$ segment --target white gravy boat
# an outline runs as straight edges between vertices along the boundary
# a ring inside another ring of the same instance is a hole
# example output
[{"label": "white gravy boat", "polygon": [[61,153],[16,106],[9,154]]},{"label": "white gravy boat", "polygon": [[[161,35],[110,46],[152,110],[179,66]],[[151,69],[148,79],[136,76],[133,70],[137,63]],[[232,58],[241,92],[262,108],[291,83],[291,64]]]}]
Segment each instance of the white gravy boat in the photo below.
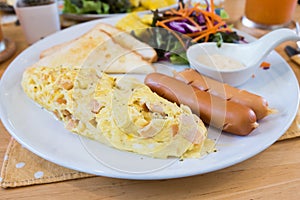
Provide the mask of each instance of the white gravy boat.
[{"label": "white gravy boat", "polygon": [[[270,32],[259,39],[253,42],[245,44],[223,43],[221,47],[217,47],[216,42],[199,43],[191,46],[187,51],[187,57],[189,61],[192,68],[205,75],[215,79],[222,82],[229,84],[233,86],[238,86],[246,82],[255,72],[259,68],[261,63],[266,56],[277,46],[283,42],[291,40],[298,41],[300,38],[295,32],[287,28],[283,28]],[[212,66],[207,66],[199,61],[199,55],[207,55],[208,57],[215,54],[230,58],[244,65],[245,66],[235,69],[218,69]]]}]

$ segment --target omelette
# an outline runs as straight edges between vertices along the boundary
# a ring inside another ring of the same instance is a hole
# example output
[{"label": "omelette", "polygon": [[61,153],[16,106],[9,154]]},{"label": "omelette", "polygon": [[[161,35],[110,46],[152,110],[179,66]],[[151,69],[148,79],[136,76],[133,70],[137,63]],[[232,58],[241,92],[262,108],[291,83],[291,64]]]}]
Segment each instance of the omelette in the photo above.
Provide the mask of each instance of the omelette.
[{"label": "omelette", "polygon": [[23,74],[22,83],[22,87],[24,91],[30,98],[49,111],[53,113],[60,120],[64,123],[65,128],[71,132],[91,139],[120,150],[132,152],[156,158],[166,158],[170,157],[187,158],[197,158],[201,156],[201,150],[207,137],[207,131],[202,121],[197,116],[192,113],[189,107],[172,103],[153,92],[147,86],[136,79],[124,76],[116,78],[101,72],[96,71],[94,68],[50,67],[41,67],[29,67]]}]

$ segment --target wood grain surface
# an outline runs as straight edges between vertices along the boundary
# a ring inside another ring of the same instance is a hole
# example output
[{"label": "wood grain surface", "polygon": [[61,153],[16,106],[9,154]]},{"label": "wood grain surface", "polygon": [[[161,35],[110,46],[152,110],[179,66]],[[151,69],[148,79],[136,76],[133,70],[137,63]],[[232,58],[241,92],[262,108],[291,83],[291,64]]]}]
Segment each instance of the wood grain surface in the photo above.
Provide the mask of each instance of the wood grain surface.
[{"label": "wood grain surface", "polygon": [[[139,181],[116,179],[101,177],[95,177],[62,182],[9,189],[0,189],[0,199],[64,199],[103,199],[110,200],[151,199],[155,200],[174,199],[187,199],[191,200],[200,199],[265,199],[296,200],[300,199],[300,138],[295,138],[277,142],[261,153],[243,162],[228,168],[210,173],[196,176],[177,179],[154,181]],[[13,57],[0,65],[0,74],[1,76],[14,57],[28,47],[20,27],[13,24],[3,25],[4,36],[14,40],[17,47],[17,52]],[[231,22],[238,24],[243,11],[244,0],[226,0],[226,8],[231,17]],[[2,164],[5,151],[11,137],[0,122],[0,165]],[[287,44],[295,46],[294,42],[286,42],[276,48],[277,52],[288,62],[294,71],[299,81],[300,79],[300,67],[289,60],[283,49]],[[298,4],[295,14],[294,19],[300,21],[300,7]],[[250,30],[251,34],[259,36],[262,31]]]}]

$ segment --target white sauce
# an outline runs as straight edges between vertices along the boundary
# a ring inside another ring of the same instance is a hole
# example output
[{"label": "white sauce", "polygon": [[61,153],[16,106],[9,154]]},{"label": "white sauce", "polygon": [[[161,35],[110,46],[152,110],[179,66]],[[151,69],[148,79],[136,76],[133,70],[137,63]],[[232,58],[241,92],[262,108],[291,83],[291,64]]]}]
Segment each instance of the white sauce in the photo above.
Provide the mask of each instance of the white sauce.
[{"label": "white sauce", "polygon": [[242,63],[236,60],[226,56],[219,54],[212,54],[208,55],[202,55],[198,56],[197,60],[201,63],[209,67],[215,68],[219,70],[232,70],[239,69],[244,67],[246,66]]}]

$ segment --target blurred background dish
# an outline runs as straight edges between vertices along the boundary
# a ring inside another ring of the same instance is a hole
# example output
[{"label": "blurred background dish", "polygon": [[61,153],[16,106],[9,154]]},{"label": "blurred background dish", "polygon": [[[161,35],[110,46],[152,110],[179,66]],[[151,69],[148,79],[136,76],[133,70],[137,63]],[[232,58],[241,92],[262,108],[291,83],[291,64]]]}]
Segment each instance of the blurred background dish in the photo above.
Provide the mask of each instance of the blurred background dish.
[{"label": "blurred background dish", "polygon": [[8,2],[2,0],[1,2],[0,0],[0,11],[11,13],[14,13],[14,9],[12,5],[8,4]]},{"label": "blurred background dish", "polygon": [[94,1],[86,0],[59,0],[58,5],[62,15],[65,19],[79,21],[85,21],[102,18],[115,16],[126,13],[134,12],[145,13],[149,13],[153,10],[157,9],[161,10],[165,10],[177,7],[177,0],[119,0],[115,1],[111,0],[98,0]]},{"label": "blurred background dish", "polygon": [[[61,29],[59,16],[57,4],[55,0],[18,0],[16,4],[14,4],[14,8],[19,21],[23,31],[26,37],[28,44],[31,44],[51,34],[60,30]],[[39,17],[32,17],[37,16]]]}]

